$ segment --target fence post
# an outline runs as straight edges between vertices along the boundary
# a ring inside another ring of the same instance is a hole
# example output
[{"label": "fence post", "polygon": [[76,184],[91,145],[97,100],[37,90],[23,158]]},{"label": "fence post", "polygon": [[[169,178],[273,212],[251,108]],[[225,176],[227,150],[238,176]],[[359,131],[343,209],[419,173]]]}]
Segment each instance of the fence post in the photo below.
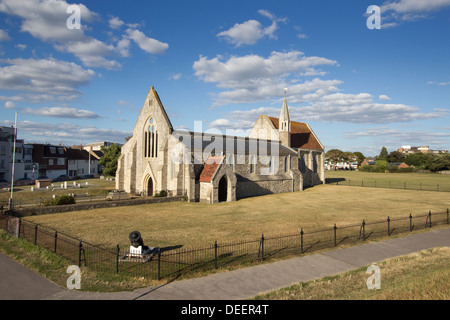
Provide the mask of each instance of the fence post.
[{"label": "fence post", "polygon": [[365,221],[364,219],[362,223],[363,235],[363,241],[365,241]]},{"label": "fence post", "polygon": [[37,242],[37,236],[38,226],[36,223],[35,228],[34,243],[36,246]]},{"label": "fence post", "polygon": [[21,218],[19,218],[18,225],[19,223],[18,228],[18,238],[20,238],[21,226]]},{"label": "fence post", "polygon": [[447,224],[449,224],[449,210],[447,207]]},{"label": "fence post", "polygon": [[57,231],[55,231],[54,240],[54,253],[56,253],[57,249]]},{"label": "fence post", "polygon": [[303,254],[303,235],[304,233],[302,227],[301,230],[301,234],[300,232],[301,238],[301,254]]},{"label": "fence post", "polygon": [[264,261],[264,236],[262,233],[261,240],[261,260]]},{"label": "fence post", "polygon": [[387,220],[388,226],[388,236],[390,236],[390,219],[389,215]]},{"label": "fence post", "polygon": [[431,211],[429,211],[429,227],[432,228],[431,213]]},{"label": "fence post", "polygon": [[81,267],[81,257],[82,245],[82,241],[79,241],[78,252],[78,267],[82,268]]},{"label": "fence post", "polygon": [[409,217],[410,219],[410,232],[412,232],[412,215],[411,213]]},{"label": "fence post", "polygon": [[158,258],[157,275],[158,280],[162,279],[161,278],[160,270],[161,264],[161,250],[162,249],[158,248],[158,255],[157,253]]},{"label": "fence post", "polygon": [[120,248],[119,244],[117,244],[116,249],[116,274],[120,273],[119,272],[119,262]]},{"label": "fence post", "polygon": [[217,250],[218,248],[217,243],[217,239],[214,244],[215,254],[215,269],[217,269]]},{"label": "fence post", "polygon": [[336,224],[334,224],[334,246],[336,247],[337,246],[337,242],[336,238],[337,228]]}]

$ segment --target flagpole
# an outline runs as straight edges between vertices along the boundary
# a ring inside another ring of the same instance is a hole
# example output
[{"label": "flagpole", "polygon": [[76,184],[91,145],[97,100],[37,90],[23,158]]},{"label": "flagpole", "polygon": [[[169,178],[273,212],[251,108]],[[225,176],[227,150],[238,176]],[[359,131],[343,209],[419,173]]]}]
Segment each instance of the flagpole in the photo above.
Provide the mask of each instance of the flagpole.
[{"label": "flagpole", "polygon": [[14,137],[13,150],[12,170],[11,183],[11,192],[9,206],[9,210],[13,210],[13,196],[14,184],[14,180],[15,160],[16,147],[17,133],[17,111],[15,114]]}]

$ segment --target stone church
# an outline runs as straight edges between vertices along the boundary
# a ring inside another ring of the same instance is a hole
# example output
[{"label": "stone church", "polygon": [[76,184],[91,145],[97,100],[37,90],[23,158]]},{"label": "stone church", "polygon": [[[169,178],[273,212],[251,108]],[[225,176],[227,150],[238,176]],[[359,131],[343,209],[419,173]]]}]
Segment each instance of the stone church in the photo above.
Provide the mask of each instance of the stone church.
[{"label": "stone church", "polygon": [[290,121],[288,106],[285,98],[278,118],[261,115],[257,120],[248,137],[244,137],[179,130],[174,130],[162,103],[155,89],[151,87],[134,128],[132,136],[121,149],[116,176],[116,189],[130,193],[151,196],[163,190],[170,195],[184,195],[192,202],[215,203],[225,201],[233,201],[243,198],[268,194],[300,191],[305,188],[324,183],[324,147],[307,123]]}]

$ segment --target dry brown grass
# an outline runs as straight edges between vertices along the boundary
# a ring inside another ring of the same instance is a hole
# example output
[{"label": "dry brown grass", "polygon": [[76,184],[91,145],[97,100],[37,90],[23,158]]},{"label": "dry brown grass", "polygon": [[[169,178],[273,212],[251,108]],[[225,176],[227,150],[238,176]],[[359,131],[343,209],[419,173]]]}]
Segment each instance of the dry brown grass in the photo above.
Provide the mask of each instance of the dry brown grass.
[{"label": "dry brown grass", "polygon": [[381,290],[368,290],[366,283],[369,276],[366,272],[367,268],[363,268],[333,277],[329,277],[306,283],[302,283],[255,297],[255,299],[282,300],[362,300],[366,299],[373,300],[449,300],[450,296],[448,285],[450,281],[450,247],[445,247],[426,250],[401,257],[393,258],[376,264],[380,267],[381,281]]},{"label": "dry brown grass", "polygon": [[213,244],[215,240],[222,241],[238,241],[244,239],[260,237],[262,233],[266,235],[275,235],[298,232],[302,227],[306,232],[332,227],[335,223],[339,226],[361,223],[364,218],[367,222],[385,220],[389,215],[391,218],[425,214],[429,211],[443,211],[450,206],[450,197],[445,193],[405,190],[394,190],[324,185],[320,185],[301,192],[270,195],[245,199],[239,201],[212,205],[196,203],[167,203],[100,209],[29,217],[25,218],[34,222],[53,227],[61,231],[80,238],[90,243],[114,246],[118,244],[129,246],[128,236],[131,231],[139,229],[146,244],[152,246],[184,245],[185,246]]}]

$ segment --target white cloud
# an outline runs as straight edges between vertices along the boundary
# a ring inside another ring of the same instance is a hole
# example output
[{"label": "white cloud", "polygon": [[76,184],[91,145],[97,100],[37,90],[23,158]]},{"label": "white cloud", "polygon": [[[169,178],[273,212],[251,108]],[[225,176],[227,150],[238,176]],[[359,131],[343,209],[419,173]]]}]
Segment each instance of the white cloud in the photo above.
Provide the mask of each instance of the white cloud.
[{"label": "white cloud", "polygon": [[217,36],[226,38],[225,39],[229,42],[236,45],[237,47],[244,44],[248,45],[252,45],[256,43],[264,36],[264,32],[261,23],[255,20],[250,20],[243,23],[239,24],[238,23],[228,30],[219,33]]},{"label": "white cloud", "polygon": [[7,41],[11,40],[11,39],[6,31],[0,29],[0,42],[3,41]]},{"label": "white cloud", "polygon": [[439,10],[446,7],[450,6],[450,0],[427,0],[425,1],[421,0],[389,0],[384,3],[381,8],[381,12],[391,10],[396,12],[400,14],[413,13],[417,13],[435,11]]},{"label": "white cloud", "polygon": [[161,42],[155,39],[147,37],[144,33],[138,30],[129,28],[126,31],[128,38],[133,40],[141,49],[149,53],[156,54],[163,54],[168,48],[170,46],[166,43]]},{"label": "white cloud", "polygon": [[[85,34],[86,26],[82,24],[81,29],[71,29],[67,28],[67,20],[69,16],[66,11],[69,5],[66,1],[60,0],[32,0],[26,1],[4,0],[0,4],[0,11],[6,14],[20,17],[22,19],[21,32],[27,32],[37,39],[53,44],[56,50],[71,53],[81,60],[87,67],[100,67],[108,69],[116,69],[120,68],[120,64],[116,61],[106,59],[106,57],[115,53],[113,45],[108,45],[99,40]],[[80,8],[81,20],[82,23],[93,21],[97,14],[91,11],[84,4],[76,4]]]},{"label": "white cloud", "polygon": [[[18,121],[17,127],[21,137],[30,143],[34,142],[41,143],[58,143],[62,142],[67,145],[80,144],[80,142],[105,141],[109,141],[121,143],[125,143],[125,137],[129,136],[133,133],[130,131],[122,131],[104,128],[99,128],[92,126],[81,126],[69,123],[60,123],[56,124],[50,123],[40,123],[29,121]],[[6,126],[10,126],[14,125],[14,121],[6,120],[4,121],[0,121],[0,125]]]},{"label": "white cloud", "polygon": [[10,101],[6,101],[4,105],[4,108],[7,109],[13,109],[17,106],[16,105],[14,102]]},{"label": "white cloud", "polygon": [[379,100],[388,101],[392,99],[388,96],[386,95],[380,95],[379,98]]},{"label": "white cloud", "polygon": [[117,17],[113,17],[108,21],[109,23],[110,28],[115,29],[120,29],[125,23]]},{"label": "white cloud", "polygon": [[215,96],[215,105],[223,105],[231,103],[237,103],[263,101],[278,97],[285,87],[289,87],[289,94],[293,101],[302,101],[302,95],[308,93],[314,93],[319,96],[329,92],[337,90],[336,86],[342,82],[335,80],[326,80],[314,79],[300,84],[296,78],[306,72],[311,74],[316,73],[315,67],[321,65],[337,65],[336,61],[320,57],[308,57],[298,51],[291,51],[287,52],[272,52],[268,58],[255,55],[248,55],[239,57],[233,56],[225,61],[221,55],[211,59],[201,56],[193,65],[197,78],[209,83],[216,83],[218,87],[232,90],[221,92]]},{"label": "white cloud", "polygon": [[0,67],[0,89],[18,92],[20,93],[13,98],[9,97],[1,97],[2,100],[8,100],[25,101],[28,99],[36,101],[46,100],[53,101],[67,101],[72,100],[81,94],[79,90],[80,87],[89,83],[93,76],[95,76],[95,72],[89,69],[85,69],[74,63],[62,61],[54,59],[22,59],[8,59],[2,60],[3,66]]},{"label": "white cloud", "polygon": [[169,79],[174,80],[176,81],[181,79],[182,78],[182,74],[180,73],[175,74],[171,75]]},{"label": "white cloud", "polygon": [[383,21],[388,21],[383,23],[382,28],[394,27],[400,25],[401,22],[408,21],[415,21],[429,17],[430,13],[450,7],[450,0],[429,0],[425,1],[421,0],[387,0],[381,7],[381,14],[383,18]]},{"label": "white cloud", "polygon": [[85,65],[89,67],[100,67],[105,68],[109,70],[113,70],[121,68],[121,64],[114,60],[109,60],[104,57],[113,54],[114,50],[114,45],[108,45],[96,39],[92,38],[88,38],[83,41],[66,42],[65,45],[56,45],[55,48],[71,53],[78,57],[83,63]]},{"label": "white cloud", "polygon": [[363,138],[375,138],[387,146],[393,146],[394,150],[395,150],[402,145],[426,145],[436,149],[448,149],[448,143],[450,143],[450,133],[437,132],[423,131],[419,130],[415,131],[403,131],[398,129],[387,127],[376,127],[374,128],[367,128],[357,131],[352,131],[346,132],[346,138],[352,139]]},{"label": "white cloud", "polygon": [[272,22],[271,26],[263,27],[259,21],[255,20],[249,20],[242,23],[237,23],[229,29],[221,32],[216,35],[223,38],[230,43],[236,45],[236,47],[243,45],[251,45],[255,44],[264,37],[266,36],[272,39],[276,38],[275,32],[277,31],[278,27],[278,22],[282,21],[286,21],[286,18],[278,18],[268,11],[266,10],[259,10],[258,13],[270,19]]},{"label": "white cloud", "polygon": [[81,119],[79,118],[88,119],[93,119],[100,118],[99,115],[92,111],[74,108],[68,107],[45,107],[36,109],[30,108],[24,108],[21,112],[28,114],[39,116],[49,117],[64,118]]},{"label": "white cloud", "polygon": [[297,34],[297,38],[302,39],[306,39],[309,37],[304,33],[302,32],[302,28],[299,26],[294,26],[294,29],[298,32],[300,33]]},{"label": "white cloud", "polygon": [[119,52],[123,57],[129,57],[130,55],[129,49],[130,47],[130,39],[126,38],[128,37],[123,37],[122,39],[118,41],[117,45],[117,49]]},{"label": "white cloud", "polygon": [[23,44],[19,44],[15,45],[15,47],[22,51],[26,49],[27,47],[27,45]]},{"label": "white cloud", "polygon": [[[352,94],[334,93],[321,96],[317,101],[309,101],[309,105],[305,106],[291,106],[288,98],[289,109],[291,120],[303,122],[308,121],[318,121],[334,123],[375,123],[382,124],[400,122],[410,122],[415,120],[419,120],[437,118],[442,118],[448,115],[450,111],[445,109],[432,112],[421,112],[419,108],[401,104],[377,103],[373,101],[373,96],[367,93]],[[281,102],[275,107],[262,107],[249,110],[236,110],[228,113],[226,117],[213,121],[210,126],[221,130],[228,129],[248,129],[252,127],[258,117],[262,114],[266,114],[274,117],[278,117],[281,109]]]}]

